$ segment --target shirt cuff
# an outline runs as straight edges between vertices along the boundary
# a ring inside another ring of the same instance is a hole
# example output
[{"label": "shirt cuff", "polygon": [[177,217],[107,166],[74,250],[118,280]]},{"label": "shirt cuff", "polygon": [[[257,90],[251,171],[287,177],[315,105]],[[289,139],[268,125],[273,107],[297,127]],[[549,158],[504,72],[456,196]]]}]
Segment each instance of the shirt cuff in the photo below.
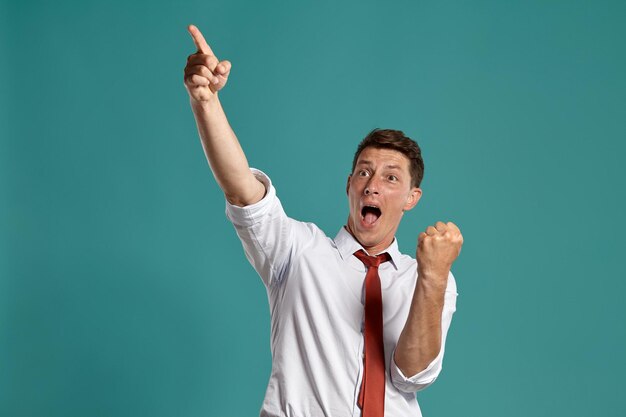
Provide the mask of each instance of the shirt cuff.
[{"label": "shirt cuff", "polygon": [[268,175],[260,170],[251,167],[250,170],[257,180],[258,180],[265,186],[265,195],[261,200],[253,204],[242,207],[231,204],[226,199],[226,216],[234,225],[241,226],[249,226],[254,224],[265,214],[270,210],[272,202],[276,196],[276,191]]},{"label": "shirt cuff", "polygon": [[425,369],[414,375],[409,377],[405,376],[398,366],[395,361],[395,348],[392,355],[391,360],[390,372],[393,383],[399,390],[410,393],[419,391],[425,388],[434,382],[442,369],[443,350],[443,345],[438,355]]}]

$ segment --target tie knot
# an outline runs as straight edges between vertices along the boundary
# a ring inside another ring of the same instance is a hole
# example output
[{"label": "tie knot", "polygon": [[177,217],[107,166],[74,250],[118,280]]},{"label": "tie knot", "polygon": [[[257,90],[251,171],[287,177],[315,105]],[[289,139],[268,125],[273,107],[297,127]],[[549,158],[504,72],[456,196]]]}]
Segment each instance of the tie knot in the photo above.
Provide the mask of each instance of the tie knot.
[{"label": "tie knot", "polygon": [[382,263],[390,260],[391,259],[390,255],[386,252],[375,256],[369,256],[364,250],[360,250],[354,253],[354,254],[358,259],[362,261],[365,266],[370,267],[378,267]]}]

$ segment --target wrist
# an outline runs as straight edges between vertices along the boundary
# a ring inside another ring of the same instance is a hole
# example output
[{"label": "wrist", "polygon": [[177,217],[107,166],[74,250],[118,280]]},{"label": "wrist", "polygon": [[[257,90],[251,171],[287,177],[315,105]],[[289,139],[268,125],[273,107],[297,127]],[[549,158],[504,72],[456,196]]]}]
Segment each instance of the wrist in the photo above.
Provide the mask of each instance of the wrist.
[{"label": "wrist", "polygon": [[199,111],[203,112],[212,110],[220,106],[219,98],[216,91],[208,100],[196,100],[190,97],[190,102],[193,112]]},{"label": "wrist", "polygon": [[434,285],[438,286],[442,286],[445,288],[449,274],[449,270],[440,270],[421,268],[418,267],[418,276],[420,281]]}]

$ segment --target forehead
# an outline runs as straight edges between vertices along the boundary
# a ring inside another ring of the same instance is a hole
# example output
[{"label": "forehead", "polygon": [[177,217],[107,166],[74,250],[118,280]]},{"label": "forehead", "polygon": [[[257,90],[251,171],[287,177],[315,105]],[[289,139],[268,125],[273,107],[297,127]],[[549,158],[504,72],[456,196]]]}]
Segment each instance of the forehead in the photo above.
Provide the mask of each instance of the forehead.
[{"label": "forehead", "polygon": [[402,152],[393,149],[381,148],[367,147],[360,153],[356,162],[357,165],[370,165],[376,168],[382,168],[391,166],[396,167],[408,173],[410,162],[408,158]]}]

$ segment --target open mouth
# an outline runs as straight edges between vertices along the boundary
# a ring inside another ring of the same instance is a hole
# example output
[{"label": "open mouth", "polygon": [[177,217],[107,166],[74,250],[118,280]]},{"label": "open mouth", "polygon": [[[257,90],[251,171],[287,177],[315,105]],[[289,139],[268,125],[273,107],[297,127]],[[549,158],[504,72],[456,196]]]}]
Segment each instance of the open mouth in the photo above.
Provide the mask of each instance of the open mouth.
[{"label": "open mouth", "polygon": [[361,214],[363,222],[368,225],[372,225],[378,220],[382,213],[378,207],[374,206],[364,206],[361,211]]}]

